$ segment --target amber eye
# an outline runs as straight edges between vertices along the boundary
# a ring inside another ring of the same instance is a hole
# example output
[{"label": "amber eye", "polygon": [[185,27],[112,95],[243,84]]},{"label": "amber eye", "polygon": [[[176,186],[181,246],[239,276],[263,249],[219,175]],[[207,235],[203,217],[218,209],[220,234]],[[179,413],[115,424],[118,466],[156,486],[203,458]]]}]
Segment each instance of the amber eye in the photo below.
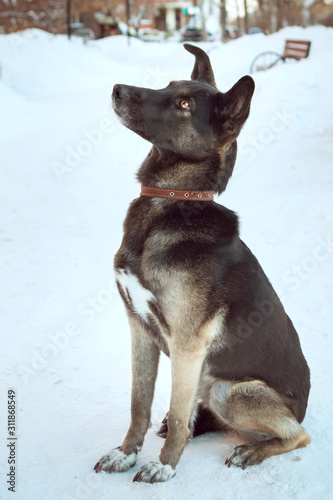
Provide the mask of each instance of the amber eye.
[{"label": "amber eye", "polygon": [[190,107],[190,102],[186,100],[182,100],[181,102],[180,100],[179,106],[183,109],[189,109]]}]

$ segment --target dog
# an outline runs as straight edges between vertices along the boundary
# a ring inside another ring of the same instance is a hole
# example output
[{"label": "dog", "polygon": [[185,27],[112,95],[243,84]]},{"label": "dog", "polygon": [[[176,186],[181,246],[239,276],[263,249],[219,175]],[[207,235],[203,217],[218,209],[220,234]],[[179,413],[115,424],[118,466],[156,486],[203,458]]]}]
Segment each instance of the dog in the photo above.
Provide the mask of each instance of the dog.
[{"label": "dog", "polygon": [[152,149],[138,171],[137,177],[142,186],[141,196],[134,200],[130,206],[124,224],[124,237],[114,260],[117,285],[128,315],[132,342],[132,369],[131,424],[122,445],[103,456],[94,467],[96,472],[124,472],[134,465],[150,424],[154,388],[161,351],[171,358],[172,386],[170,407],[159,434],[166,439],[158,459],[143,466],[134,477],[134,481],[151,483],[166,481],[173,477],[185,446],[191,437],[210,431],[237,431],[248,442],[234,448],[225,463],[243,468],[260,463],[268,457],[306,446],[312,439],[300,424],[305,416],[310,385],[310,373],[294,327],[256,258],[239,237],[238,218],[234,212],[214,202],[214,193],[223,193],[233,172],[237,149],[236,138],[249,115],[254,83],[251,77],[245,75],[226,93],[218,92],[208,54],[196,46],[185,44],[185,49],[196,57],[190,81],[173,81],[165,89],[155,90],[118,84],[114,86],[112,97],[115,112],[125,126],[151,143]]}]

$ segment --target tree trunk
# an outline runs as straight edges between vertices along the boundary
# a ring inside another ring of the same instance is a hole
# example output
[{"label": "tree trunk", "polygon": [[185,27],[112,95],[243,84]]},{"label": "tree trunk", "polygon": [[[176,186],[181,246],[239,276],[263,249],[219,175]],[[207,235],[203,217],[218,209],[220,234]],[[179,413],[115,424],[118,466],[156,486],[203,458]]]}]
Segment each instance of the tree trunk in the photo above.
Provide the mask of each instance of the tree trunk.
[{"label": "tree trunk", "polygon": [[72,38],[71,37],[71,25],[70,27],[71,21],[71,0],[67,0],[67,31],[68,39]]},{"label": "tree trunk", "polygon": [[282,20],[282,9],[281,0],[276,0],[276,29],[277,31],[281,29],[283,25]]},{"label": "tree trunk", "polygon": [[221,32],[221,37],[222,41],[223,41],[226,35],[226,0],[221,0],[220,7],[220,20]]},{"label": "tree trunk", "polygon": [[247,0],[244,0],[244,30],[247,35],[249,31],[248,20],[248,15],[247,4]]},{"label": "tree trunk", "polygon": [[206,21],[205,17],[204,8],[204,1],[202,0],[200,1],[200,5],[201,18],[202,26],[202,41],[207,41]]},{"label": "tree trunk", "polygon": [[130,0],[126,0],[126,12],[127,30],[127,35],[128,45],[130,45],[130,29],[129,25],[130,17]]},{"label": "tree trunk", "polygon": [[240,17],[239,8],[238,0],[235,0],[235,4],[237,16],[237,26],[239,33],[238,37],[239,36],[241,31],[241,21]]}]

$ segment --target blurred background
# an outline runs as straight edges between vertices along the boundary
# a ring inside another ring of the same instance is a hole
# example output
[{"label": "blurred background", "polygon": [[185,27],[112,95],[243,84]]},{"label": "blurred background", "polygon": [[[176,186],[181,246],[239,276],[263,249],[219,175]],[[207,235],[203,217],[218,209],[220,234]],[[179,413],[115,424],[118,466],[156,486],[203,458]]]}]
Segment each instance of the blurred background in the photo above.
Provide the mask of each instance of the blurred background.
[{"label": "blurred background", "polygon": [[112,35],[129,33],[148,41],[173,40],[211,41],[220,40],[226,41],[247,34],[262,33],[269,34],[291,25],[306,26],[317,24],[333,27],[333,0],[122,0],[0,0],[0,34],[6,34],[30,28],[39,28],[55,34],[67,33],[80,36],[87,40]]}]

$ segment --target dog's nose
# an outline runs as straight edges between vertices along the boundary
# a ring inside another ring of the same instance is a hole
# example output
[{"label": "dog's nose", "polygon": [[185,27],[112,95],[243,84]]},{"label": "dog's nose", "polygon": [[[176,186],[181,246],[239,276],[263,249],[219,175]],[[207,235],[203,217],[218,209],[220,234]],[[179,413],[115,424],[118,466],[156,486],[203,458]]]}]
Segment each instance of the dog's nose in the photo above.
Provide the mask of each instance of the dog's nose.
[{"label": "dog's nose", "polygon": [[127,86],[118,84],[114,85],[114,86],[112,95],[113,99],[125,99],[123,98],[129,97]]}]

